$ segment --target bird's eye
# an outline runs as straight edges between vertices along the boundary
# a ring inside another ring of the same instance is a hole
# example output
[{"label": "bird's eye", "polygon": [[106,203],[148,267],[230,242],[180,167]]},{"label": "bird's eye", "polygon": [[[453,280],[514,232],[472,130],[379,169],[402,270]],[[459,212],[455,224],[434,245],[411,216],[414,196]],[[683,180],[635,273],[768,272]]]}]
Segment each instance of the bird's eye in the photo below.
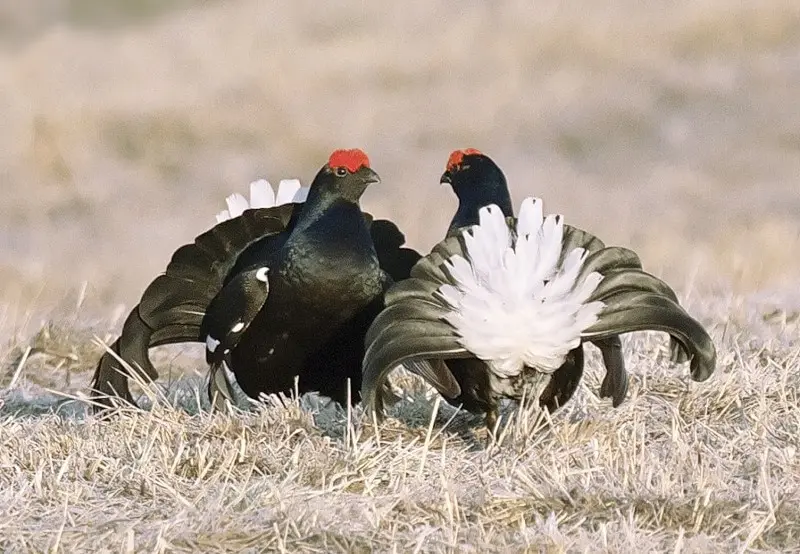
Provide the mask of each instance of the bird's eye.
[{"label": "bird's eye", "polygon": [[344,177],[348,173],[346,168],[344,167],[339,167],[335,168],[335,174],[340,177]]},{"label": "bird's eye", "polygon": [[470,168],[470,165],[468,164],[462,164],[459,168],[459,170],[465,170]]}]

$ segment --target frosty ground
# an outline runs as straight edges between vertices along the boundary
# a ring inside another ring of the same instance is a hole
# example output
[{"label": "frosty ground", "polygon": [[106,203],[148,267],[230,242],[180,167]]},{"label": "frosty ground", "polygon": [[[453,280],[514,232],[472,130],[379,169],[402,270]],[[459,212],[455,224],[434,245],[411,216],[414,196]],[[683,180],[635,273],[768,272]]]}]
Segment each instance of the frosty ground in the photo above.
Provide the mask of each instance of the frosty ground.
[{"label": "frosty ground", "polygon": [[[394,3],[340,2],[141,2],[54,0],[0,6],[0,441],[0,547],[7,551],[436,551],[783,552],[800,550],[800,459],[797,455],[800,312],[800,134],[796,100],[800,95],[800,16],[795,0],[767,0],[756,6],[714,0],[644,3],[625,0],[461,3],[447,0]],[[508,408],[509,423],[498,444],[489,446],[479,421],[441,404],[430,427],[436,399],[406,377],[411,395],[378,430],[356,410],[349,415],[315,399],[227,415],[202,410],[204,365],[198,348],[166,348],[155,353],[162,376],[154,408],[99,421],[71,398],[83,393],[104,341],[112,341],[130,307],[177,247],[212,225],[225,197],[257,178],[300,177],[306,185],[333,148],[364,147],[383,182],[365,197],[365,209],[398,222],[413,247],[425,251],[442,237],[455,204],[451,193],[437,184],[450,150],[476,146],[496,160],[507,173],[516,206],[527,194],[543,197],[546,209],[614,244],[635,248],[647,269],[672,285],[689,312],[707,327],[718,348],[718,372],[702,385],[666,361],[666,338],[658,333],[632,335],[623,342],[632,380],[629,399],[616,410],[596,396],[603,370],[592,347],[584,381],[574,401],[548,421]]]},{"label": "frosty ground", "polygon": [[[283,551],[540,551],[679,552],[794,551],[800,536],[800,464],[796,438],[800,432],[798,312],[786,313],[765,298],[719,297],[689,298],[688,306],[708,326],[720,349],[718,373],[706,384],[691,383],[684,368],[673,368],[666,359],[666,339],[656,332],[633,335],[625,341],[625,354],[634,375],[629,400],[616,410],[595,395],[602,375],[596,352],[589,360],[588,375],[574,402],[550,420],[531,410],[508,410],[499,442],[490,445],[478,419],[438,404],[412,377],[399,376],[411,396],[395,407],[389,419],[377,428],[356,409],[349,414],[313,397],[231,414],[209,414],[204,408],[202,377],[189,375],[149,391],[142,401],[151,410],[124,412],[106,421],[87,415],[84,405],[44,391],[76,389],[99,350],[86,333],[53,326],[47,338],[39,335],[16,384],[2,394],[0,441],[2,546],[9,551]],[[201,359],[161,357],[162,366],[185,376]],[[59,381],[72,372],[71,386]],[[45,377],[50,387],[34,384]]]}]

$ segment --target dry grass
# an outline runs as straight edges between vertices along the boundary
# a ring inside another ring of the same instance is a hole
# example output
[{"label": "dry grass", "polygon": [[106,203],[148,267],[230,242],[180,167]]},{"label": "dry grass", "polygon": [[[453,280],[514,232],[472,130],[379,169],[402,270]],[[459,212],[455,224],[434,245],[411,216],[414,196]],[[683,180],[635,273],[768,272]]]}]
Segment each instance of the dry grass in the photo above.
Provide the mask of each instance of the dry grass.
[{"label": "dry grass", "polygon": [[[66,385],[57,355],[24,368],[16,386],[2,394],[0,433],[0,544],[6,551],[333,551],[626,552],[649,551],[700,552],[795,552],[800,541],[800,458],[796,447],[800,424],[800,356],[797,312],[776,311],[765,299],[714,296],[710,293],[689,302],[689,309],[705,322],[721,350],[718,373],[706,384],[692,384],[685,370],[665,363],[666,340],[656,332],[630,336],[624,350],[634,375],[629,400],[617,410],[595,396],[601,375],[597,355],[590,356],[586,379],[573,403],[546,422],[535,411],[508,409],[498,445],[490,445],[478,420],[446,406],[437,407],[418,382],[405,380],[411,397],[394,408],[393,416],[377,429],[357,411],[349,414],[312,399],[229,414],[208,414],[199,378],[182,378],[168,386],[148,389],[151,411],[122,413],[107,422],[85,414],[83,404],[45,395],[33,382],[48,371],[57,376],[49,387],[75,391],[79,384]],[[76,364],[86,369],[97,357],[88,329],[68,329]],[[50,324],[49,342],[39,334],[31,341],[43,351],[55,350],[57,325]]]},{"label": "dry grass", "polygon": [[[797,454],[800,311],[800,119],[796,101],[800,94],[800,8],[795,0],[670,2],[515,0],[468,4],[449,0],[384,3],[257,2],[47,0],[0,5],[0,503],[0,548],[7,551],[547,551],[671,552],[800,551],[800,459]],[[475,419],[441,405],[432,428],[433,402],[419,386],[378,432],[357,413],[348,415],[314,400],[233,415],[208,415],[201,395],[204,367],[194,348],[158,350],[167,395],[152,410],[101,421],[86,415],[85,405],[62,398],[82,391],[102,347],[119,330],[123,316],[176,247],[210,226],[224,196],[256,177],[312,176],[332,148],[364,146],[384,181],[365,198],[365,208],[398,221],[414,246],[425,250],[442,236],[455,201],[436,183],[450,149],[468,146],[484,149],[506,170],[516,199],[536,193],[570,222],[639,252],[648,268],[680,290],[691,312],[707,325],[719,348],[719,371],[700,386],[663,361],[664,337],[646,334],[631,337],[624,346],[634,377],[629,400],[617,410],[595,396],[602,373],[593,354],[576,401],[545,423],[528,411],[512,417],[501,445],[489,447]]]}]

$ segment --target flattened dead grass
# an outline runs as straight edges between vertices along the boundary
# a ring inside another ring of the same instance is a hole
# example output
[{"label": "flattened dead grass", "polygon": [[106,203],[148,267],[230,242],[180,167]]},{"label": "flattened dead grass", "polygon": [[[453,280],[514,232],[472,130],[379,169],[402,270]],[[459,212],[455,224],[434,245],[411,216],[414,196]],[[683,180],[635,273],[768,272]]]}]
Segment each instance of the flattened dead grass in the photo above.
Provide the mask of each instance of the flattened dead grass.
[{"label": "flattened dead grass", "polygon": [[[86,414],[84,405],[52,396],[48,407],[26,368],[13,389],[3,392],[0,426],[0,543],[8,551],[94,551],[223,552],[236,551],[371,552],[533,551],[556,552],[757,552],[796,551],[800,533],[800,464],[796,438],[800,429],[800,350],[797,345],[797,321],[777,320],[763,299],[731,297],[700,301],[696,295],[688,308],[706,324],[719,347],[719,370],[706,384],[691,383],[686,370],[666,363],[666,339],[659,333],[632,334],[625,342],[625,354],[633,375],[629,399],[617,410],[595,396],[602,374],[595,351],[589,356],[586,378],[574,402],[550,420],[530,409],[507,408],[498,443],[490,444],[479,420],[439,402],[412,376],[396,376],[410,396],[393,408],[389,420],[377,427],[356,409],[350,413],[310,397],[228,414],[208,414],[200,377],[184,376],[202,368],[200,360],[186,362],[173,384],[149,389],[149,411],[124,410],[106,421]],[[84,381],[96,354],[77,341],[79,373]],[[53,381],[49,387],[75,391],[78,384],[74,376],[70,387]],[[73,337],[92,334],[85,328]]]}]

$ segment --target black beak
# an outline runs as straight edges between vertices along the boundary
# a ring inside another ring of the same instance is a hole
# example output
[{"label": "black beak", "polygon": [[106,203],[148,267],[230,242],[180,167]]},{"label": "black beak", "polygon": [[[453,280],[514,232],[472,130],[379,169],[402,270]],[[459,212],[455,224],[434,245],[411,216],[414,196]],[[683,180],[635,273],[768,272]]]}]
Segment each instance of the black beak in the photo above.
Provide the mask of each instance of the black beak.
[{"label": "black beak", "polygon": [[362,167],[359,171],[364,182],[366,184],[380,183],[381,181],[380,177],[375,171],[370,168],[366,167]]},{"label": "black beak", "polygon": [[440,184],[448,184],[452,185],[452,175],[450,171],[448,170],[443,173],[440,180]]}]

